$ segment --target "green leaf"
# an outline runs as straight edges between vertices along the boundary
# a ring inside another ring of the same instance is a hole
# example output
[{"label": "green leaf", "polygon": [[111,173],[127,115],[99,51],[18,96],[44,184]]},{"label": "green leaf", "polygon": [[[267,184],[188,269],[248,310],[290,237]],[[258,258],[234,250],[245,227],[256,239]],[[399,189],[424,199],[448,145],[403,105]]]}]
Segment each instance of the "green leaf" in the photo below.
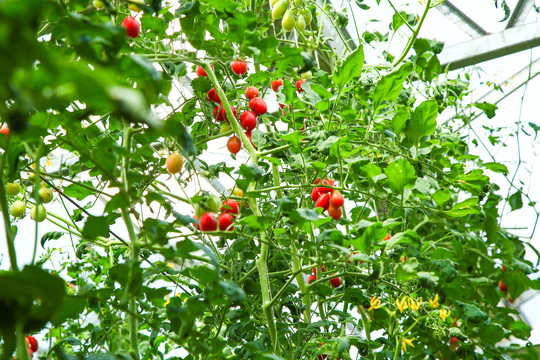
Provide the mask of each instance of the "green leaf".
[{"label": "green leaf", "polygon": [[85,223],[82,233],[85,237],[89,238],[94,239],[99,236],[108,237],[109,235],[109,225],[108,221],[106,217],[98,217],[90,215]]},{"label": "green leaf", "polygon": [[469,321],[475,324],[478,324],[488,319],[488,314],[483,311],[475,305],[465,303],[458,301],[457,302],[458,305],[463,306],[463,318],[465,321]]},{"label": "green leaf", "polygon": [[462,202],[458,203],[453,206],[451,210],[446,212],[449,216],[456,217],[462,217],[467,215],[476,214],[482,214],[477,204],[479,200],[475,197],[476,198],[470,198]]},{"label": "green leaf", "polygon": [[42,236],[41,240],[40,242],[42,247],[44,247],[44,245],[47,241],[52,240],[58,240],[61,236],[65,234],[64,232],[54,231],[52,232],[48,232]]},{"label": "green leaf", "polygon": [[411,279],[417,277],[416,269],[419,265],[419,261],[415,258],[411,258],[403,263],[400,263],[396,266],[395,271],[396,280],[401,281],[406,281]]},{"label": "green leaf", "polygon": [[508,174],[508,169],[505,165],[495,162],[490,162],[486,163],[483,163],[483,165],[486,169],[499,173],[506,175]]},{"label": "green leaf", "polygon": [[364,62],[364,58],[363,47],[359,46],[356,50],[351,53],[345,60],[341,67],[339,67],[335,74],[333,78],[334,82],[339,89],[341,89],[350,81],[357,77],[360,77],[362,73],[362,67]]},{"label": "green leaf", "polygon": [[[77,183],[73,183],[68,186],[64,187],[63,188],[63,192],[66,196],[75,198],[76,199],[80,201],[91,195],[95,195],[95,191],[82,186]],[[82,181],[84,182],[80,182],[80,184],[85,185],[92,186],[92,183],[89,181]]]},{"label": "green leaf", "polygon": [[423,137],[434,133],[437,125],[436,119],[438,112],[438,106],[436,101],[432,100],[425,101],[416,108],[411,115],[411,118],[407,125],[405,135],[410,139],[413,144],[418,144],[419,140]]},{"label": "green leaf", "polygon": [[382,222],[377,222],[364,230],[360,237],[354,238],[351,241],[355,249],[360,250],[363,254],[370,255],[373,246],[371,245],[383,239],[387,235],[387,230],[383,226]]},{"label": "green leaf", "polygon": [[387,166],[384,171],[387,178],[387,182],[391,189],[401,194],[405,188],[409,188],[415,186],[416,176],[415,170],[408,160],[404,159],[400,159],[392,163]]},{"label": "green leaf", "polygon": [[443,204],[451,199],[451,193],[449,189],[447,188],[442,188],[438,190],[432,195],[433,200],[435,201],[438,206],[442,206]]},{"label": "green leaf", "polygon": [[373,93],[373,106],[375,110],[385,101],[390,102],[396,99],[399,95],[403,89],[403,83],[411,73],[413,70],[413,65],[410,63],[404,63],[401,67],[386,75],[381,78],[378,83]]},{"label": "green leaf", "polygon": [[522,194],[521,190],[518,190],[508,198],[508,202],[512,210],[513,211],[517,210],[523,207]]},{"label": "green leaf", "polygon": [[488,118],[490,119],[494,117],[495,116],[495,112],[498,108],[499,107],[495,104],[487,103],[488,102],[483,102],[481,103],[474,103],[473,105],[477,108],[485,112]]},{"label": "green leaf", "polygon": [[392,127],[394,131],[395,134],[399,134],[403,132],[403,131],[406,127],[407,120],[409,119],[409,113],[406,107],[402,106],[397,106],[396,108],[396,112],[393,118],[392,119]]}]

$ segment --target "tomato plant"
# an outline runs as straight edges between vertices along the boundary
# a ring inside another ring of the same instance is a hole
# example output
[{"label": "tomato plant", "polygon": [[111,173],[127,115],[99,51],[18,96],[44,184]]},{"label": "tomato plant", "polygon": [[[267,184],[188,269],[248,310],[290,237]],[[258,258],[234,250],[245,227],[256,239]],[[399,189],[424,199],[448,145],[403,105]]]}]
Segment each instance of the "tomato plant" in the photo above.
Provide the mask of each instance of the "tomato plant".
[{"label": "tomato plant", "polygon": [[[510,175],[505,164],[478,156],[475,142],[451,124],[438,121],[445,111],[459,114],[466,130],[471,106],[495,111],[490,104],[471,104],[468,77],[443,70],[438,59],[442,43],[417,36],[433,2],[423,2],[424,11],[414,15],[398,10],[391,18],[378,18],[376,4],[354,8],[384,24],[385,34],[362,29],[359,42],[343,41],[343,51],[334,47],[326,31],[338,32],[348,26],[348,15],[326,3],[308,1],[193,1],[131,1],[29,0],[0,2],[1,50],[0,94],[4,100],[0,105],[0,197],[6,254],[1,254],[0,293],[0,351],[3,358],[28,359],[28,352],[41,359],[372,359],[537,359],[535,349],[503,342],[527,341],[532,330],[515,309],[523,292],[540,287],[531,277],[539,267],[526,254],[531,245],[501,225],[505,205],[516,211],[526,200],[536,210],[536,203]],[[399,54],[390,53],[387,40],[407,37]],[[369,46],[375,60],[364,66],[364,48]],[[496,142],[498,130],[493,128],[490,141]]]}]

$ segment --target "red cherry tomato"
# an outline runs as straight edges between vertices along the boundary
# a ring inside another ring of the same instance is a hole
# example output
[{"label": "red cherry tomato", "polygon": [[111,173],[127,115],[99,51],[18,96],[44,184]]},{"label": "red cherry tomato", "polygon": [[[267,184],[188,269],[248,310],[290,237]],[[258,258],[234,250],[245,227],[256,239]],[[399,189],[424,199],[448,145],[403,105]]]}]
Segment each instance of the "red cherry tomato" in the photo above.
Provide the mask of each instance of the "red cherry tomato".
[{"label": "red cherry tomato", "polygon": [[279,87],[283,85],[283,81],[282,79],[278,79],[271,82],[271,86],[274,92],[278,92],[279,91]]},{"label": "red cherry tomato", "polygon": [[304,79],[301,79],[297,81],[296,86],[298,92],[300,93],[304,91],[304,89],[300,86],[308,80]]},{"label": "red cherry tomato", "polygon": [[245,95],[247,99],[251,99],[258,96],[259,92],[257,88],[253,86],[248,86],[245,91]]},{"label": "red cherry tomato", "polygon": [[328,193],[325,193],[320,196],[315,203],[315,207],[317,208],[318,207],[323,208],[323,212],[327,210],[328,210],[330,203],[330,197]]},{"label": "red cherry tomato", "polygon": [[236,136],[232,136],[227,142],[227,148],[231,153],[236,154],[240,151],[242,144],[240,138]]},{"label": "red cherry tomato", "polygon": [[[226,114],[224,107],[221,107],[220,110],[220,117],[221,119],[226,121],[229,122],[229,120]],[[231,109],[233,114],[236,119],[237,117],[237,112],[234,106],[231,106]],[[218,121],[220,121],[219,119]]]},{"label": "red cherry tomato", "polygon": [[122,26],[126,29],[126,33],[129,37],[134,38],[138,37],[138,34],[139,36],[141,30],[141,26],[139,22],[134,18],[130,16],[127,16],[122,22]]},{"label": "red cherry tomato", "polygon": [[38,343],[34,336],[27,336],[26,339],[29,348],[32,352],[36,352],[38,349]]},{"label": "red cherry tomato", "polygon": [[500,291],[505,292],[509,291],[508,290],[508,288],[506,284],[505,284],[501,281],[499,281],[498,286],[500,290]]},{"label": "red cherry tomato", "polygon": [[225,213],[220,215],[219,216],[219,229],[222,231],[231,231],[235,228],[232,226],[233,222],[233,217],[231,213]]},{"label": "red cherry tomato", "polygon": [[0,129],[0,133],[5,135],[6,139],[9,135],[9,128],[5,127]]},{"label": "red cherry tomato", "polygon": [[[201,66],[197,65],[196,68],[196,75],[199,77],[208,77],[207,73],[205,71]],[[212,69],[214,69],[213,65],[210,65]]]},{"label": "red cherry tomato", "polygon": [[342,284],[340,277],[335,277],[330,280],[331,285],[335,288],[339,288],[337,287],[341,286],[341,282]]},{"label": "red cherry tomato", "polygon": [[256,128],[257,124],[257,117],[255,113],[251,111],[247,111],[241,114],[241,124],[243,128],[247,131],[250,131]]},{"label": "red cherry tomato", "polygon": [[213,115],[216,121],[220,122],[223,121],[223,115],[224,113],[223,108],[220,104],[219,108],[216,104],[213,109]]},{"label": "red cherry tomato", "polygon": [[313,281],[317,280],[316,276],[312,275],[311,274],[308,278],[308,284],[309,284]]},{"label": "red cherry tomato", "polygon": [[[327,270],[326,269],[322,264],[320,267],[322,273],[323,273]],[[312,270],[313,275],[316,275],[317,270],[318,269],[314,268]]]},{"label": "red cherry tomato", "polygon": [[208,92],[207,98],[209,101],[218,102],[216,103],[221,103],[221,101],[215,89],[213,88]]},{"label": "red cherry tomato", "polygon": [[251,131],[246,131],[245,134],[247,136],[254,148],[256,148],[256,147],[253,142],[252,139],[252,135]]},{"label": "red cherry tomato", "polygon": [[239,211],[238,203],[234,200],[232,199],[227,199],[227,200],[223,202],[221,207],[220,210],[221,212],[235,214],[233,215],[238,215]]},{"label": "red cherry tomato", "polygon": [[266,103],[262,98],[258,97],[255,97],[250,100],[249,106],[254,113],[258,115],[262,115],[266,113],[267,111],[267,107]]},{"label": "red cherry tomato", "polygon": [[330,201],[330,204],[328,208],[328,212],[329,216],[333,218],[334,220],[338,220],[341,218],[342,214],[342,208],[339,206],[334,206]]},{"label": "red cherry tomato", "polygon": [[233,61],[231,64],[232,71],[236,74],[238,75],[242,75],[246,73],[247,71],[247,63],[241,60],[236,60],[238,61]]},{"label": "red cherry tomato", "polygon": [[330,201],[332,205],[336,206],[334,207],[339,207],[343,206],[344,202],[344,198],[338,190],[333,190],[331,193]]},{"label": "red cherry tomato", "polygon": [[205,232],[210,231],[216,231],[218,227],[218,221],[213,213],[207,212],[202,215],[199,222],[199,226],[201,230]]},{"label": "red cherry tomato", "polygon": [[387,240],[391,239],[391,235],[389,234],[387,234],[385,238],[384,237],[383,241],[387,241]]},{"label": "red cherry tomato", "polygon": [[317,201],[317,200],[321,195],[320,191],[319,193],[319,189],[320,188],[317,187],[313,188],[311,196],[312,200],[313,201]]}]

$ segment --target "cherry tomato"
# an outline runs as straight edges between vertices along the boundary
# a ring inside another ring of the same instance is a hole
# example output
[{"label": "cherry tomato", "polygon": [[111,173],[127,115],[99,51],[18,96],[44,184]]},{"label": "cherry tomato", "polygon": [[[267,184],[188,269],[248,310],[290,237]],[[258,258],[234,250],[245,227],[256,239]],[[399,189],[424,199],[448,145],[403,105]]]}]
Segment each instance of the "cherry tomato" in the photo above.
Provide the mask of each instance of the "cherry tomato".
[{"label": "cherry tomato", "polygon": [[172,153],[174,154],[169,155],[167,159],[166,160],[166,167],[168,171],[172,174],[174,174],[178,173],[182,170],[183,164],[183,160],[180,154],[176,153]]},{"label": "cherry tomato", "polygon": [[333,205],[336,207],[341,207],[344,203],[344,198],[338,190],[333,190],[331,193],[330,201],[332,205]]},{"label": "cherry tomato", "polygon": [[208,92],[207,98],[209,101],[218,102],[216,103],[221,103],[221,101],[215,89],[213,88]]},{"label": "cherry tomato", "polygon": [[328,193],[324,193],[319,197],[315,203],[315,207],[317,208],[318,207],[323,208],[323,212],[327,210],[328,210],[330,203],[330,197]]},{"label": "cherry tomato", "polygon": [[231,213],[225,213],[220,215],[219,216],[219,229],[222,231],[233,231],[234,227],[233,225],[232,227],[233,221],[233,217]]},{"label": "cherry tomato", "polygon": [[199,222],[199,226],[201,230],[205,232],[210,231],[216,231],[218,227],[218,221],[213,213],[207,212],[202,215]]},{"label": "cherry tomato", "polygon": [[253,142],[252,139],[252,135],[251,131],[246,131],[245,134],[247,136],[254,148],[256,148],[256,147]]},{"label": "cherry tomato", "polygon": [[122,26],[126,29],[126,33],[129,37],[134,38],[138,37],[138,34],[139,36],[141,30],[141,26],[139,22],[134,18],[131,16],[127,16],[122,22]]},{"label": "cherry tomato", "polygon": [[250,100],[249,106],[254,113],[258,115],[262,115],[266,113],[267,111],[267,107],[266,103],[262,98],[258,97],[255,97]]},{"label": "cherry tomato", "polygon": [[330,280],[331,285],[335,288],[339,288],[337,287],[341,286],[341,282],[342,284],[340,277],[335,277]]},{"label": "cherry tomato", "polygon": [[[224,107],[221,107],[220,109],[220,113],[219,118],[223,119],[217,121],[222,121],[224,120],[228,122],[229,122],[229,120],[226,114]],[[236,119],[237,117],[237,112],[234,106],[231,106],[231,109],[233,114]]]},{"label": "cherry tomato", "polygon": [[227,148],[231,153],[236,154],[240,151],[242,144],[240,138],[236,136],[232,136],[227,142]]},{"label": "cherry tomato", "polygon": [[297,81],[296,86],[298,92],[300,93],[304,91],[304,89],[300,86],[308,80],[304,79],[301,79]]},{"label": "cherry tomato", "polygon": [[[208,77],[207,73],[205,71],[201,66],[197,65],[196,68],[196,75],[199,77]],[[213,65],[210,65],[212,69],[214,69]]]},{"label": "cherry tomato", "polygon": [[278,79],[271,82],[271,86],[274,92],[278,92],[279,91],[279,87],[283,85],[283,81],[282,79]]},{"label": "cherry tomato", "polygon": [[[320,268],[322,273],[323,273],[327,270],[326,269],[322,264],[321,266],[318,267]],[[313,268],[312,271],[313,275],[316,275],[317,269],[318,268]]]},{"label": "cherry tomato", "polygon": [[499,281],[498,286],[500,290],[500,291],[505,292],[509,291],[508,290],[507,284],[506,286],[502,281]]},{"label": "cherry tomato", "polygon": [[312,275],[311,274],[308,278],[308,284],[309,284],[313,281],[317,280],[316,276]]},{"label": "cherry tomato", "polygon": [[241,60],[236,60],[238,61],[233,61],[231,64],[232,71],[236,74],[238,75],[242,75],[246,73],[247,71],[247,63]]},{"label": "cherry tomato", "polygon": [[256,128],[257,124],[257,117],[255,113],[251,111],[247,111],[241,114],[241,124],[243,128],[247,131],[250,131]]},{"label": "cherry tomato", "polygon": [[317,200],[321,195],[321,194],[318,187],[314,187],[316,188],[313,188],[311,196],[312,200],[313,201],[317,201]]},{"label": "cherry tomato", "polygon": [[245,95],[247,99],[251,99],[258,96],[259,92],[257,88],[253,86],[248,86],[245,91]]},{"label": "cherry tomato", "polygon": [[337,220],[341,218],[342,214],[342,208],[339,206],[334,206],[330,201],[330,204],[328,208],[328,214],[335,220]]},{"label": "cherry tomato", "polygon": [[223,202],[221,207],[220,210],[223,213],[230,213],[236,215],[238,215],[239,211],[238,203],[235,200],[231,199],[227,199],[227,200]]},{"label": "cherry tomato", "polygon": [[32,352],[36,352],[38,349],[38,343],[34,336],[27,336],[26,339],[27,343],[29,347]]},{"label": "cherry tomato", "polygon": [[6,139],[9,135],[9,128],[5,127],[0,129],[0,133],[5,135]]}]

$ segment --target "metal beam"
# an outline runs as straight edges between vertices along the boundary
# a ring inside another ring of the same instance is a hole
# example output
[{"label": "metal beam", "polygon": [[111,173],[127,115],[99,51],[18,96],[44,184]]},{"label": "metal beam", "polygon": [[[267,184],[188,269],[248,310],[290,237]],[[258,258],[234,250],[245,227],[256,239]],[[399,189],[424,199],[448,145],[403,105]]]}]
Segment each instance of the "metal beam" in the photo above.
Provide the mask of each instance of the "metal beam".
[{"label": "metal beam", "polygon": [[[503,82],[502,81],[501,90],[493,88],[481,97],[475,99],[474,103],[489,102],[487,103],[497,104],[504,100],[534,78],[540,75],[540,58],[538,58],[529,64]],[[481,116],[485,112],[474,107],[469,116],[469,121],[471,122]],[[442,124],[446,124],[465,114],[461,111],[460,113],[441,122]]]},{"label": "metal beam", "polygon": [[533,8],[535,1],[533,0],[519,0],[511,14],[506,26],[507,29],[524,24],[530,12]]},{"label": "metal beam", "polygon": [[444,15],[464,32],[473,38],[477,38],[477,37],[486,35],[489,33],[470,18],[449,1],[447,0],[442,3],[435,8]]},{"label": "metal beam", "polygon": [[491,34],[480,37],[467,42],[447,47],[444,48],[439,57],[439,60],[444,69],[448,66],[450,70],[454,70],[486,61],[535,47],[540,45],[540,22],[537,22],[529,24],[511,28],[498,33]]}]

